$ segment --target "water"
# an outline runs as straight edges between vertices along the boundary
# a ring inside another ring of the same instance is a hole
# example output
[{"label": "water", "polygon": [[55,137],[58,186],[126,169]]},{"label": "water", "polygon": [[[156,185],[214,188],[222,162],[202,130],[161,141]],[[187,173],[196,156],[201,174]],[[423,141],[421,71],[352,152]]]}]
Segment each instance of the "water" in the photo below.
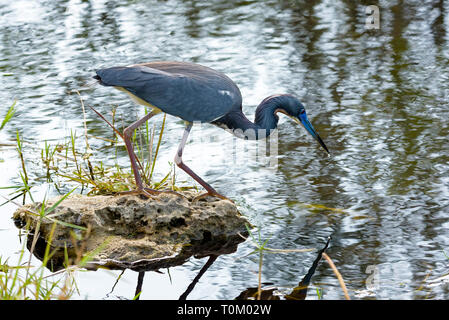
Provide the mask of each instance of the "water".
[{"label": "water", "polygon": [[[260,226],[262,239],[270,237],[269,246],[282,249],[322,247],[329,235],[333,238],[328,253],[345,279],[351,297],[355,299],[447,299],[449,295],[447,280],[449,232],[449,133],[447,100],[449,47],[447,34],[449,5],[443,1],[379,1],[380,27],[372,30],[366,29],[366,1],[203,1],[19,1],[0,1],[0,115],[4,115],[14,100],[18,100],[16,117],[0,132],[0,143],[14,143],[17,129],[29,144],[42,147],[45,140],[55,143],[69,137],[71,130],[83,133],[83,115],[78,95],[66,93],[88,84],[97,68],[156,60],[180,60],[200,63],[224,72],[238,84],[244,98],[244,112],[252,119],[256,107],[263,98],[273,93],[293,93],[304,103],[313,124],[333,154],[329,158],[300,126],[284,116],[279,123],[278,169],[273,170],[246,158],[229,161],[229,151],[236,142],[232,136],[212,126],[203,125],[194,129],[183,158],[198,174],[224,194],[238,202],[253,224]],[[257,258],[251,257],[237,260],[254,249],[250,242],[245,242],[235,254],[219,257],[190,295],[188,299],[213,299],[234,298],[242,291],[257,284]],[[146,275],[141,299],[176,299],[184,291],[206,261],[193,259],[184,266],[170,269],[171,281],[166,271]],[[79,298],[132,298],[138,274],[127,270],[111,294],[118,272],[83,272],[78,275]],[[262,280],[293,288],[307,271],[316,256],[312,253],[265,255]],[[85,103],[110,116],[110,108],[117,106],[117,115],[127,125],[144,112],[124,95],[109,88],[96,87],[81,92]],[[1,255],[14,257],[21,247],[17,230],[10,219],[14,205],[0,206],[0,227]],[[316,288],[322,289],[323,299],[343,299],[342,292],[332,271],[323,261],[313,277],[308,299],[316,299]],[[169,115],[157,175],[166,173],[182,134],[183,122]],[[13,147],[0,146],[1,187],[18,183],[19,162]],[[89,134],[110,138],[111,132],[96,115],[87,111]],[[112,159],[114,155],[104,141],[92,139],[96,159]],[[41,156],[36,149],[25,154],[30,163]],[[48,189],[44,183],[35,196],[43,196]],[[122,165],[127,165],[126,152],[119,157]],[[159,128],[162,117],[151,120]],[[320,209],[310,204],[343,210]],[[188,179],[184,173],[178,172],[180,179]]]}]

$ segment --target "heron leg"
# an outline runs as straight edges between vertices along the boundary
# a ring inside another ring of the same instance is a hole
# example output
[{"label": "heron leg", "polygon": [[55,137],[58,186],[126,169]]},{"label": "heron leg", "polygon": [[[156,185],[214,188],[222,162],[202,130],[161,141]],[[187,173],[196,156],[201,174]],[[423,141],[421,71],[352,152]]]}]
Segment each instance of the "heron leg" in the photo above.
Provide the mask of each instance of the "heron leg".
[{"label": "heron leg", "polygon": [[212,187],[206,182],[191,170],[188,166],[183,163],[182,158],[183,151],[189,134],[193,124],[189,122],[186,127],[180,144],[178,148],[177,152],[175,156],[175,162],[177,166],[183,170],[188,174],[201,185],[206,189],[207,193],[194,198],[195,201],[208,195],[214,196],[226,200],[230,200],[220,194]]},{"label": "heron leg", "polygon": [[156,112],[151,112],[135,122],[125,129],[123,133],[123,137],[128,153],[131,163],[132,169],[137,187],[137,190],[133,191],[126,191],[121,194],[126,194],[139,193],[143,194],[149,198],[151,193],[153,195],[158,195],[162,193],[168,193],[173,194],[184,197],[184,196],[174,191],[168,190],[156,190],[149,188],[145,188],[137,165],[138,160],[134,152],[132,141],[132,136],[135,129],[136,129],[155,115],[158,113]]},{"label": "heron leg", "polygon": [[123,137],[131,163],[131,165],[135,180],[136,184],[138,190],[144,193],[150,190],[144,190],[142,179],[138,169],[137,160],[134,150],[132,142],[132,136],[135,129],[136,129],[155,115],[156,113],[152,111],[126,128],[123,133]]}]

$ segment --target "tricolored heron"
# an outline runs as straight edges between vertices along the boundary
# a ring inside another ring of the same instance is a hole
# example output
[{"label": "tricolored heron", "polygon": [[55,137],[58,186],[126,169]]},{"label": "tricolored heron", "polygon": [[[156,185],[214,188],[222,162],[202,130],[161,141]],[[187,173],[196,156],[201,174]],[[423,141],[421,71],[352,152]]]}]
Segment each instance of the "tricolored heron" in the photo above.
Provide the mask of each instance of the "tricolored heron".
[{"label": "tricolored heron", "polygon": [[143,193],[155,191],[144,187],[138,168],[131,140],[134,130],[155,115],[162,112],[181,118],[187,123],[180,145],[175,156],[175,163],[207,190],[207,194],[226,199],[182,162],[183,151],[190,131],[194,122],[207,122],[229,130],[237,136],[246,139],[262,139],[268,137],[276,127],[279,119],[277,112],[283,113],[302,124],[309,134],[329,153],[328,149],[308,119],[304,107],[296,97],[288,94],[281,94],[269,96],[260,103],[256,110],[254,123],[247,119],[242,110],[242,97],[239,89],[233,81],[222,73],[207,67],[196,64],[184,62],[152,62],[140,64],[108,68],[97,70],[95,78],[103,85],[112,86],[127,93],[138,103],[151,107],[152,111],[125,129],[123,135],[138,190]]}]

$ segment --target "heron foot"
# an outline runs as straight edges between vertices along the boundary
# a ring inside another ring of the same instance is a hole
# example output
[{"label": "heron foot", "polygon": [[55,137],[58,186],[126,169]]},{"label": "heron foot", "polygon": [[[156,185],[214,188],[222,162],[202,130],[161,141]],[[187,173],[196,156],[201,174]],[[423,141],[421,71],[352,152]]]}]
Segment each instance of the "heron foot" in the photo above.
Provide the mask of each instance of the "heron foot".
[{"label": "heron foot", "polygon": [[183,198],[187,199],[187,197],[177,192],[170,190],[157,190],[149,188],[145,188],[139,189],[139,188],[135,190],[125,191],[117,193],[117,194],[122,195],[127,195],[132,194],[141,195],[147,198],[148,199],[155,199],[154,196],[158,196],[161,194],[166,193],[176,195]]},{"label": "heron foot", "polygon": [[176,195],[184,198],[188,198],[187,197],[175,191],[171,190],[157,190],[149,188],[144,188],[144,190],[151,194],[156,195],[161,195],[159,194],[166,193]]},{"label": "heron foot", "polygon": [[147,198],[148,199],[154,199],[154,198],[147,190],[141,189],[138,189],[134,190],[118,192],[118,195],[129,195],[133,194],[137,195],[141,195]]},{"label": "heron foot", "polygon": [[227,200],[231,202],[232,203],[234,203],[234,201],[222,195],[217,192],[207,192],[203,194],[201,194],[193,198],[192,201],[193,202],[199,201],[199,200],[204,198],[208,196],[210,196],[218,198],[223,200]]}]

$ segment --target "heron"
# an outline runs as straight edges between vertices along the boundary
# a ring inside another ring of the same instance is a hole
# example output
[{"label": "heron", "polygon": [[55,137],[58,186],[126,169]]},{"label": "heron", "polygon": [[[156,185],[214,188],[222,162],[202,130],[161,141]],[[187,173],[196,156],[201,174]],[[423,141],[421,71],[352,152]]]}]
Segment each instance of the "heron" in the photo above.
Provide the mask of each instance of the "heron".
[{"label": "heron", "polygon": [[129,156],[136,185],[137,191],[146,195],[158,193],[155,189],[145,188],[138,168],[136,156],[133,149],[132,138],[134,130],[157,114],[164,113],[178,117],[185,121],[186,126],[174,159],[175,164],[189,175],[207,191],[204,195],[209,195],[224,199],[228,199],[217,192],[214,188],[195,173],[183,162],[182,157],[185,145],[194,122],[210,123],[231,132],[237,137],[250,140],[266,139],[277,127],[279,118],[278,113],[285,114],[298,123],[302,124],[306,130],[322,147],[329,155],[329,150],[308,119],[304,106],[296,97],[290,94],[275,94],[264,99],[256,109],[254,122],[250,121],[242,111],[242,95],[237,85],[226,75],[209,67],[189,62],[163,61],[156,61],[145,63],[105,68],[97,70],[94,77],[101,85],[110,86],[125,92],[137,103],[150,107],[150,112],[124,129],[122,136]]}]

